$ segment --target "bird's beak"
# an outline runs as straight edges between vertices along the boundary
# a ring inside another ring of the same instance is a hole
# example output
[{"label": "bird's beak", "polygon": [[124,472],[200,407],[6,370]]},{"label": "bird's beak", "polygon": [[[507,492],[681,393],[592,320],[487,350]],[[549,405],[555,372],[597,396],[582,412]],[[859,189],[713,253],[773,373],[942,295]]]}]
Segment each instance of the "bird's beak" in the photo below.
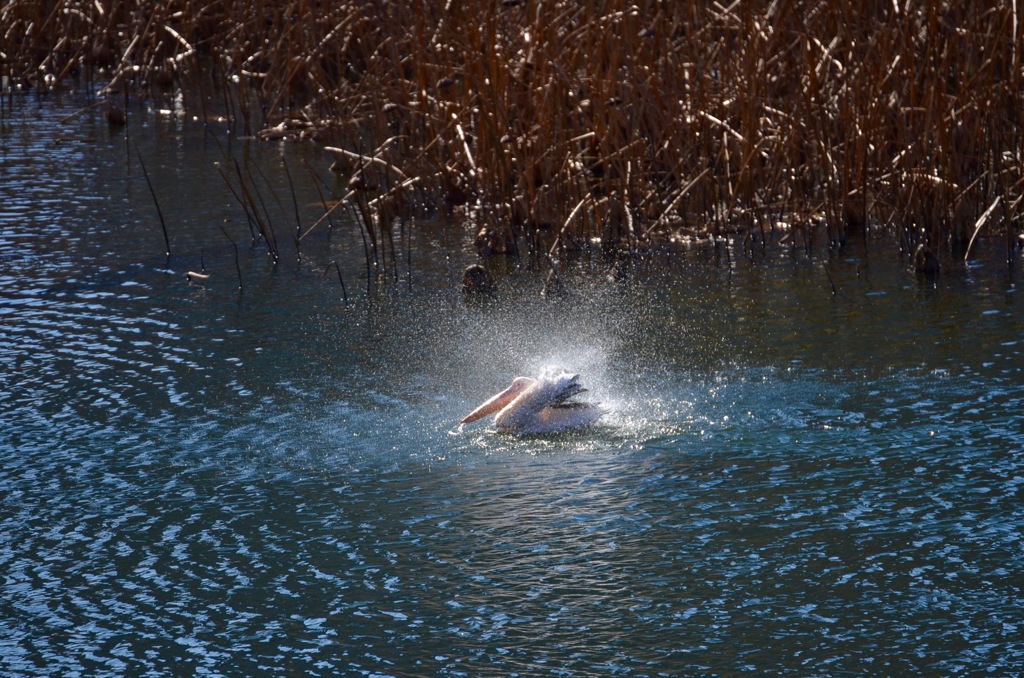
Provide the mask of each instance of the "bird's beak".
[{"label": "bird's beak", "polygon": [[461,420],[459,424],[465,424],[473,422],[499,411],[505,407],[515,399],[523,390],[529,384],[522,382],[518,379],[503,391],[495,395],[482,404]]}]

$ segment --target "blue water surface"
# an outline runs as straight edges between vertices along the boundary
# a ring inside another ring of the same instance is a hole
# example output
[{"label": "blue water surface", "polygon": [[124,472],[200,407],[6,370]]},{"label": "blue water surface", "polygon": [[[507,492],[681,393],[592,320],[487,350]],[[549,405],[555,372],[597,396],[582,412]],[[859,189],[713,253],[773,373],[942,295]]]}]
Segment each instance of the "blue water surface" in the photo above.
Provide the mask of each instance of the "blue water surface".
[{"label": "blue water surface", "polygon": [[[969,264],[952,262],[939,280],[918,280],[885,237],[840,253],[795,251],[782,242],[753,251],[731,242],[618,261],[595,253],[564,261],[564,296],[540,296],[546,275],[528,262],[487,261],[499,281],[496,300],[465,300],[460,287],[472,230],[421,220],[394,227],[398,249],[367,279],[365,249],[351,213],[295,245],[290,172],[303,224],[319,218],[318,194],[340,195],[346,182],[313,144],[261,144],[141,105],[129,113],[128,136],[73,94],[41,100],[17,97],[0,124],[0,668],[5,675],[493,675],[1014,674],[1024,671],[1024,387],[1019,270],[1007,269],[1000,242],[980,242]],[[518,374],[534,374],[549,364],[572,369],[610,413],[600,425],[581,434],[526,439],[496,435],[484,425],[459,429],[458,419]],[[233,157],[250,164],[281,244],[277,263],[253,234],[222,170]],[[166,258],[162,230],[137,155],[143,156],[169,230],[172,254]]]}]

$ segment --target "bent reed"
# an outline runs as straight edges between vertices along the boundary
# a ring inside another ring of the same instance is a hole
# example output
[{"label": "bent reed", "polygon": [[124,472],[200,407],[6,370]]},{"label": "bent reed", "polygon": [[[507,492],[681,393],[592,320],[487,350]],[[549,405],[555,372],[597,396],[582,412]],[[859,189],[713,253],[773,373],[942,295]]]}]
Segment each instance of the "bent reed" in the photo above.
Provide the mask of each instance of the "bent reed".
[{"label": "bent reed", "polygon": [[406,209],[462,210],[482,252],[552,251],[593,243],[630,250],[671,245],[681,239],[742,232],[752,242],[775,232],[809,246],[814,232],[824,233],[833,248],[873,230],[896,234],[902,252],[933,258],[940,252],[966,257],[979,234],[1006,237],[1008,260],[1019,241],[1024,175],[1022,29],[1016,3],[898,2],[894,0],[702,2],[527,0],[451,0],[441,3],[362,0],[334,3],[251,0],[142,2],[138,0],[7,0],[0,10],[2,74],[17,88],[43,88],[70,75],[103,78],[109,91],[154,96],[176,87],[191,112],[220,117],[267,138],[314,136],[333,151],[363,217],[383,224]]}]

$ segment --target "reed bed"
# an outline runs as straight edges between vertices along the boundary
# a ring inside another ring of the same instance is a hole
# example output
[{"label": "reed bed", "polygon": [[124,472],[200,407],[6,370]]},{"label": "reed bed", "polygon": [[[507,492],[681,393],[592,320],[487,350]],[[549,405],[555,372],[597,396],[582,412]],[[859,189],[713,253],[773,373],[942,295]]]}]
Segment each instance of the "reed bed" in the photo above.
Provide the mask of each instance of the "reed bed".
[{"label": "reed bed", "polygon": [[1008,259],[1019,241],[1024,174],[1022,27],[1016,3],[898,2],[894,0],[701,2],[525,0],[274,2],[251,0],[143,2],[136,0],[7,0],[0,11],[2,73],[19,88],[43,88],[70,75],[106,80],[108,90],[152,97],[177,87],[194,113],[223,116],[245,132],[267,138],[314,137],[334,152],[336,168],[350,180],[342,203],[354,206],[374,247],[390,238],[394,219],[411,211],[451,215],[474,232],[481,253],[551,252],[594,244],[631,250],[673,246],[683,240],[741,233],[753,244],[772,235],[809,248],[819,233],[833,248],[874,231],[893,234],[906,256],[929,262],[943,252],[966,257],[976,236],[1005,236]]}]

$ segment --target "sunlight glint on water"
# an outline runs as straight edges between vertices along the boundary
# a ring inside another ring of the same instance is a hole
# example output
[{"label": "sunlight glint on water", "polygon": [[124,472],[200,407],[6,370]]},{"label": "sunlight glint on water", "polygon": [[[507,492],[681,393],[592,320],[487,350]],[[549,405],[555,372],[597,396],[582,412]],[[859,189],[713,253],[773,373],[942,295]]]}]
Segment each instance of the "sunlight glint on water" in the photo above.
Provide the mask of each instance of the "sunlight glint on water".
[{"label": "sunlight glint on water", "polygon": [[[320,675],[669,675],[783,671],[799,675],[1018,672],[1023,668],[1022,327],[1016,280],[1002,269],[978,265],[929,285],[909,277],[886,246],[828,261],[835,297],[819,262],[779,247],[752,264],[735,256],[715,262],[705,249],[665,262],[633,261],[620,271],[597,256],[566,266],[566,297],[540,298],[543,278],[526,270],[501,273],[499,299],[483,304],[463,300],[458,277],[473,255],[456,249],[441,257],[424,225],[413,244],[413,285],[392,284],[366,298],[361,242],[351,224],[341,224],[274,267],[248,240],[242,215],[215,170],[221,152],[200,129],[138,111],[133,129],[172,227],[173,257],[166,261],[150,197],[136,167],[125,165],[124,140],[87,115],[59,121],[82,104],[55,100],[42,106],[18,100],[31,121],[14,116],[0,122],[5,179],[0,185],[0,572],[0,668],[6,675],[253,674],[275,672]],[[492,435],[485,426],[457,430],[459,418],[518,374],[534,374],[549,364],[580,372],[590,398],[613,409],[599,425],[583,434],[525,438]],[[281,159],[322,170],[329,162],[312,148],[253,144],[244,151],[285,187]],[[353,301],[344,307],[336,280],[322,273],[339,260]],[[232,251],[218,224],[241,244],[242,293]],[[53,131],[69,123],[76,141],[52,146]],[[184,271],[205,268],[205,285],[188,284]],[[981,261],[1001,258],[980,242]]]}]

